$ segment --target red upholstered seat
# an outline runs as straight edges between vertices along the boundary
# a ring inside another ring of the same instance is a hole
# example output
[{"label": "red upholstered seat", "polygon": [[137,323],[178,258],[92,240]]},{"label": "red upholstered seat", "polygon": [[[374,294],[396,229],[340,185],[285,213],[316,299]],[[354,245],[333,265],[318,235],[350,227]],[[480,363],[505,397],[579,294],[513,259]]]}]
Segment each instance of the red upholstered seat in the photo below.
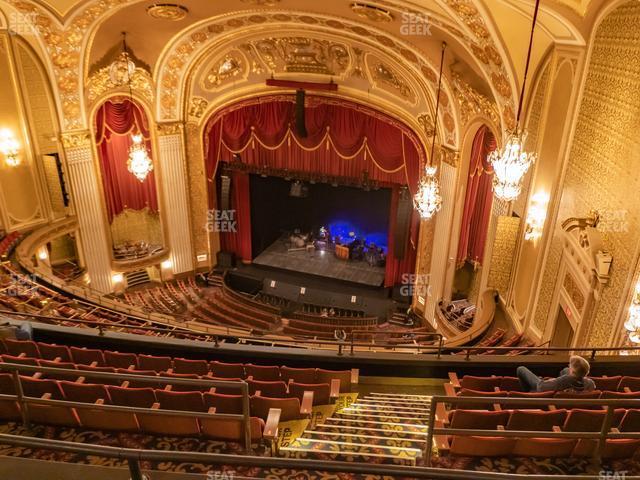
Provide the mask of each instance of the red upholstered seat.
[{"label": "red upholstered seat", "polygon": [[[10,400],[0,400],[0,420],[11,421],[20,419],[20,410],[16,401]],[[13,375],[8,373],[0,373],[0,394],[7,395],[16,395],[16,391],[14,382]]]},{"label": "red upholstered seat", "polygon": [[640,377],[623,376],[618,386],[618,390],[623,391],[627,388],[632,391],[640,391]]},{"label": "red upholstered seat", "polygon": [[[506,428],[509,430],[532,431],[553,431],[553,427],[561,427],[566,420],[567,414],[566,409],[552,411],[534,410],[516,410],[512,412]],[[551,457],[560,456],[569,456],[574,448],[576,441],[572,439],[563,439],[538,437],[536,438],[517,438],[512,453],[515,456]]]},{"label": "red upholstered seat", "polygon": [[68,347],[64,345],[49,344],[41,342],[38,342],[38,348],[40,352],[40,358],[48,360],[55,360],[59,358],[61,362],[66,362],[70,363],[73,361],[71,355],[70,351]]},{"label": "red upholstered seat", "polygon": [[60,381],[59,384],[63,392],[66,399],[70,401],[88,403],[94,403],[99,399],[103,399],[107,404],[111,401],[105,386],[101,384],[71,382],[67,381]]},{"label": "red upholstered seat", "polygon": [[[237,395],[241,393],[241,389],[236,387],[226,386],[220,386],[218,387],[214,387],[216,393],[228,395]],[[210,377],[206,380],[218,381],[231,382],[244,382],[244,380],[240,378],[226,378]]]},{"label": "red upholstered seat", "polygon": [[38,366],[38,359],[33,357],[22,357],[5,354],[1,356],[3,362],[17,364],[21,365]]},{"label": "red upholstered seat", "polygon": [[[547,398],[551,398],[554,396],[554,392],[551,391],[547,392],[525,392],[511,391],[507,393],[509,398],[529,398],[534,399]],[[504,408],[515,409],[544,409],[545,407],[538,404],[511,404],[507,402],[501,406]]]},{"label": "red upholstered seat", "polygon": [[296,398],[270,398],[259,396],[251,396],[251,414],[266,421],[270,408],[276,408],[281,409],[280,421],[296,420],[302,418],[300,411],[300,401]]},{"label": "red upholstered seat", "polygon": [[302,404],[304,392],[307,391],[312,391],[314,395],[313,398],[313,405],[326,405],[330,404],[330,400],[331,388],[329,384],[307,384],[292,382],[289,385],[289,396],[298,398]]},{"label": "red upholstered seat", "polygon": [[244,365],[240,363],[227,363],[215,361],[210,362],[211,373],[216,377],[225,378],[245,378]]},{"label": "red upholstered seat", "polygon": [[[596,390],[589,392],[577,392],[567,391],[557,392],[554,394],[554,398],[563,399],[575,399],[586,400],[599,399],[601,395],[601,391]],[[561,405],[565,408],[572,408],[572,407],[584,409],[600,409],[600,406],[590,406],[580,405],[574,404],[576,405]]]},{"label": "red upholstered seat", "polygon": [[174,410],[198,412],[206,412],[207,410],[204,404],[202,394],[198,392],[177,392],[161,390],[155,390],[156,399],[160,404],[161,408],[170,410]]},{"label": "red upholstered seat", "polygon": [[151,408],[157,400],[155,396],[154,389],[150,388],[126,388],[114,386],[107,386],[107,390],[113,404],[116,405],[126,406],[140,408]]},{"label": "red upholstered seat", "polygon": [[[65,426],[79,426],[79,421],[75,414],[74,410],[68,407],[48,405],[41,405],[29,404],[29,415],[32,422],[37,423]],[[29,397],[41,398],[45,395],[50,397],[53,400],[64,400],[65,398],[58,382],[54,380],[42,379],[42,380],[24,376],[21,376],[21,381],[25,395]]]},{"label": "red upholstered seat", "polygon": [[[640,440],[636,439],[611,439],[606,442],[602,457],[608,459],[632,458],[640,446]],[[619,422],[618,430],[623,433],[634,432],[640,432],[640,409],[630,409],[625,412],[624,418]]]},{"label": "red upholstered seat", "polygon": [[125,353],[110,351],[104,351],[105,361],[107,365],[115,368],[119,368],[128,369],[132,364],[135,369],[139,368],[138,367],[138,362],[137,355],[132,353]]},{"label": "red upholstered seat", "polygon": [[[507,397],[507,392],[500,391],[496,392],[479,391],[466,389],[462,388],[458,394],[458,396],[463,397]],[[485,410],[491,408],[491,405],[486,403],[470,404],[458,404],[457,408],[466,409],[478,409]]]},{"label": "red upholstered seat", "polygon": [[[153,414],[151,409],[150,413],[137,414],[138,421],[141,429],[148,433],[164,435],[199,435],[200,431],[199,423],[196,417],[190,417],[178,415],[163,415]],[[199,392],[173,392],[161,390],[156,390],[155,394],[159,404],[159,409],[170,410],[175,410],[197,412],[206,412],[202,396]]]},{"label": "red upholstered seat", "polygon": [[110,378],[102,377],[98,379],[97,377],[93,377],[90,373],[116,373],[116,369],[112,367],[102,366],[93,367],[88,365],[76,364],[79,371],[78,374],[87,378],[88,379],[88,383],[99,382],[103,384],[117,385],[121,385],[121,380],[117,378]]},{"label": "red upholstered seat", "polygon": [[618,390],[618,386],[623,376],[610,376],[612,377],[604,376],[600,377],[590,377],[594,382],[597,390],[604,391],[614,391]]},{"label": "red upholstered seat", "polygon": [[475,376],[465,375],[460,381],[461,388],[478,391],[493,392],[495,389],[500,387],[502,377],[493,376],[487,377],[481,377]]},{"label": "red upholstered seat", "polygon": [[[474,456],[495,456],[508,455],[511,451],[515,442],[513,438],[495,437],[471,436],[454,435],[451,444],[451,454]],[[456,409],[451,419],[450,428],[469,429],[497,430],[498,425],[504,426],[508,421],[510,415],[508,411],[498,411],[476,410]]]},{"label": "red upholstered seat", "polygon": [[622,432],[640,432],[640,409],[628,409],[625,414],[623,418],[620,422],[618,428]]},{"label": "red upholstered seat", "polygon": [[607,391],[603,391],[600,398],[603,399],[629,400],[630,401],[628,405],[623,405],[626,407],[638,407],[637,402],[634,406],[633,401],[637,401],[640,400],[640,391],[636,392],[629,392]]},{"label": "red upholstered seat", "polygon": [[[206,391],[210,388],[203,385],[189,385],[168,381],[162,380],[158,382],[163,389],[167,385],[171,385],[171,390],[175,392],[199,392]],[[185,373],[181,374],[164,372],[160,372],[158,376],[166,378],[182,379],[199,380],[200,376],[196,374],[187,374]]]},{"label": "red upholstered seat", "polygon": [[[202,433],[206,437],[219,440],[239,442],[244,442],[244,426],[241,420],[225,420],[214,417],[207,417],[199,419]],[[251,437],[252,441],[259,441],[262,437],[264,426],[264,422],[262,418],[252,417],[250,419]]]},{"label": "red upholstered seat", "polygon": [[511,430],[532,431],[552,431],[554,426],[561,427],[564,423],[568,413],[566,409],[549,411],[541,410],[514,410],[511,414],[505,429]]},{"label": "red upholstered seat", "polygon": [[[157,373],[153,370],[133,370],[127,369],[117,368],[115,373],[127,375],[132,375],[152,377],[157,376]],[[152,382],[145,380],[127,380],[129,388],[160,388],[160,384],[157,382]]]},{"label": "red upholstered seat", "polygon": [[242,402],[242,395],[230,395],[215,393],[211,394],[206,392],[203,396],[204,403],[207,410],[212,407],[216,409],[216,413],[233,414],[242,414],[243,407]]},{"label": "red upholstered seat", "polygon": [[73,361],[78,364],[86,365],[90,365],[95,361],[97,366],[106,366],[104,356],[101,350],[95,349],[80,348],[74,347],[70,347],[70,351],[72,356]]},{"label": "red upholstered seat", "polygon": [[287,395],[287,385],[282,381],[263,381],[247,380],[250,395],[255,395],[259,390],[261,397],[281,398],[285,398]]},{"label": "red upholstered seat", "polygon": [[40,357],[40,353],[37,345],[35,342],[28,340],[22,340],[4,339],[4,342],[7,354],[15,356],[19,356],[22,354],[27,357],[38,358]]},{"label": "red upholstered seat", "polygon": [[174,366],[173,372],[179,374],[195,374],[201,376],[206,376],[209,372],[209,366],[207,361],[203,360],[194,360],[179,358],[174,358],[173,364]]},{"label": "red upholstered seat", "polygon": [[514,391],[518,392],[522,391],[522,387],[518,378],[516,377],[505,376],[501,378],[499,387],[498,385],[499,390],[510,392],[510,391]]},{"label": "red upholstered seat", "polygon": [[280,372],[280,367],[276,366],[267,366],[247,364],[245,367],[245,373],[247,378],[251,377],[255,380],[263,381],[267,381],[271,382],[280,380],[281,377]]},{"label": "red upholstered seat", "polygon": [[173,367],[171,357],[162,356],[158,356],[139,354],[138,357],[138,365],[140,370],[153,370],[157,372],[166,371]]},{"label": "red upholstered seat", "polygon": [[351,390],[351,371],[349,370],[335,371],[331,370],[317,369],[316,376],[316,383],[324,383],[331,384],[331,380],[336,379],[340,380],[340,393],[349,393]]},{"label": "red upholstered seat", "polygon": [[510,415],[509,411],[470,410],[467,409],[457,409],[453,411],[450,423],[450,428],[475,429],[497,429],[498,425],[505,426],[509,420]]},{"label": "red upholstered seat", "polygon": [[292,368],[284,366],[280,368],[280,370],[282,379],[287,382],[292,381],[299,383],[310,384],[316,383],[316,368]]},{"label": "red upholstered seat", "polygon": [[[569,413],[562,430],[568,432],[600,432],[606,415],[606,410],[577,409],[573,408]],[[583,457],[591,456],[597,444],[596,440],[584,439],[579,439],[573,452],[573,456],[579,456]],[[626,412],[624,409],[616,409],[612,421],[612,426],[619,425]]]}]

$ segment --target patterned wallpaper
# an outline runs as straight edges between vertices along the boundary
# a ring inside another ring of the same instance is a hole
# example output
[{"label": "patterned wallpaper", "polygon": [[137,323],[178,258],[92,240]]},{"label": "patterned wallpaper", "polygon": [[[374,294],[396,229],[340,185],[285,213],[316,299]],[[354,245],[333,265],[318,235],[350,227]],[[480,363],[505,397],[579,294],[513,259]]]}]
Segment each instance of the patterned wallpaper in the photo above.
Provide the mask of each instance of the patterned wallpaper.
[{"label": "patterned wallpaper", "polygon": [[[602,291],[602,298],[582,341],[595,345],[604,345],[608,342],[619,305],[625,298],[625,285],[631,273],[640,224],[640,177],[637,172],[640,165],[640,94],[640,30],[640,2],[633,1],[622,5],[608,15],[597,29],[583,96],[577,120],[575,136],[571,150],[558,218],[559,222],[570,216],[585,216],[592,208],[599,212],[603,220],[598,228],[602,233],[605,248],[611,252],[613,259],[610,284]],[[550,251],[545,267],[542,286],[533,324],[542,331],[545,326],[557,275],[562,251],[559,223],[555,229]]]},{"label": "patterned wallpaper", "polygon": [[[203,147],[199,130],[198,125],[192,122],[188,122],[185,127],[187,166],[191,214],[191,220],[194,249],[195,254],[207,253],[209,242],[208,233],[206,229],[208,205],[207,186],[205,179],[205,162],[203,156]],[[216,259],[211,259],[214,263]]]},{"label": "patterned wallpaper", "polygon": [[509,216],[499,216],[497,220],[496,232],[494,242],[487,287],[496,289],[504,298],[508,290],[514,255],[518,238],[518,234],[520,227],[520,218]]}]

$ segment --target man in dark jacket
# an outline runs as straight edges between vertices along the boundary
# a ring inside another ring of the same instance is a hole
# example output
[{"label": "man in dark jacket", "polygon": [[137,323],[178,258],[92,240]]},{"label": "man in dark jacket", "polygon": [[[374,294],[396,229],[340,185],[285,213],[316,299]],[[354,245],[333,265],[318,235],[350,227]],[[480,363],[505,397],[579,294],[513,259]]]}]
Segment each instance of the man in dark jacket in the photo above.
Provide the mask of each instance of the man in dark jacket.
[{"label": "man in dark jacket", "polygon": [[525,392],[564,391],[589,392],[595,389],[594,381],[587,377],[590,370],[590,366],[588,361],[582,357],[578,356],[571,356],[569,366],[561,371],[559,377],[546,380],[541,379],[527,368],[522,366],[518,367],[517,371],[517,375],[522,387]]}]

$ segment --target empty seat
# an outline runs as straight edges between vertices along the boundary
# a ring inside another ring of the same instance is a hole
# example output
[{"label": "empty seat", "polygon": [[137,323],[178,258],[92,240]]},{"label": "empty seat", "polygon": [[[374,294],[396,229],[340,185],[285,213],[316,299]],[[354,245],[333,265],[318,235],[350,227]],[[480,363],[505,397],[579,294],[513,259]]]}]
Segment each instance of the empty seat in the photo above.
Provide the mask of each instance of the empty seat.
[{"label": "empty seat", "polygon": [[198,392],[177,392],[161,390],[156,390],[155,392],[156,398],[159,403],[161,408],[171,410],[189,411],[196,412],[203,412],[207,411],[204,405],[202,394]]},{"label": "empty seat", "polygon": [[285,398],[287,395],[287,385],[282,381],[271,381],[273,382],[251,380],[247,380],[250,395],[255,395],[258,391],[262,397],[281,398]]},{"label": "empty seat", "polygon": [[99,399],[105,400],[109,404],[110,398],[105,386],[101,384],[71,382],[67,381],[60,381],[59,384],[63,392],[66,399],[70,401],[88,403],[94,403]]},{"label": "empty seat", "polygon": [[[160,383],[151,381],[144,379],[138,380],[126,380],[128,387],[133,388],[160,388]],[[157,376],[157,373],[153,370],[137,370],[117,368],[115,373],[126,375],[131,375],[151,377]]]},{"label": "empty seat", "polygon": [[117,378],[112,378],[102,377],[98,378],[91,375],[91,373],[116,373],[116,369],[112,367],[102,366],[92,366],[88,365],[78,364],[77,369],[79,370],[78,374],[87,378],[91,381],[88,383],[95,382],[99,382],[104,384],[117,385],[121,385],[121,380]]},{"label": "empty seat", "polygon": [[105,351],[104,354],[105,361],[108,366],[127,369],[132,366],[137,369],[138,367],[138,362],[137,355],[132,353],[125,353],[110,351]]},{"label": "empty seat", "polygon": [[352,374],[351,370],[334,371],[332,370],[317,369],[316,379],[316,383],[324,383],[331,384],[331,380],[336,379],[340,380],[340,393],[349,393],[351,390],[351,378]]},{"label": "empty seat", "polygon": [[161,356],[156,356],[140,354],[138,356],[138,365],[140,370],[153,370],[157,372],[166,371],[173,367],[171,357]]},{"label": "empty seat", "polygon": [[201,376],[206,376],[209,372],[209,366],[207,361],[203,360],[193,360],[181,358],[175,358],[173,362],[174,367],[173,370],[174,373],[183,374],[193,374]]},{"label": "empty seat", "polygon": [[[579,392],[565,391],[555,392],[554,397],[555,398],[568,400],[569,399],[588,400],[599,399],[602,393],[598,390],[595,390],[590,392]],[[562,404],[563,408],[569,408],[573,407],[585,409],[600,409],[600,406],[592,406],[580,405],[576,404],[574,405],[570,405]]]},{"label": "empty seat", "polygon": [[517,377],[505,376],[501,378],[500,383],[498,387],[500,390],[509,392],[510,391],[516,391],[518,392],[523,391],[519,380]]},{"label": "empty seat", "polygon": [[[507,430],[534,431],[553,431],[555,427],[561,427],[565,422],[567,415],[567,410],[564,409],[560,410],[549,411],[539,410],[514,410],[511,415],[506,427]],[[523,456],[546,457],[569,456],[574,448],[576,441],[572,439],[565,439],[537,437],[535,438],[516,438],[512,454],[516,456]]]},{"label": "empty seat", "polygon": [[623,376],[618,386],[618,390],[622,391],[626,388],[632,391],[640,391],[640,377]]},{"label": "empty seat", "polygon": [[199,435],[200,431],[198,419],[192,416],[172,415],[162,415],[151,413],[154,409],[175,410],[197,412],[205,412],[202,396],[199,392],[173,392],[161,390],[156,390],[155,394],[158,401],[148,413],[137,414],[138,420],[141,430],[148,433],[164,435]]},{"label": "empty seat", "polygon": [[230,395],[214,393],[204,393],[203,398],[207,411],[212,407],[216,409],[216,413],[231,414],[242,414],[243,407],[242,400],[242,395]]},{"label": "empty seat", "polygon": [[10,363],[22,365],[34,366],[38,366],[38,359],[32,357],[16,356],[5,354],[1,355],[2,361],[6,363]]},{"label": "empty seat", "polygon": [[460,381],[461,388],[478,391],[493,392],[495,389],[500,387],[502,377],[493,376],[487,377],[481,377],[475,376],[465,375]]},{"label": "empty seat", "polygon": [[49,344],[41,342],[38,342],[38,347],[40,354],[40,358],[48,360],[54,360],[58,359],[62,362],[72,362],[72,359],[70,351],[68,347],[64,345]]},{"label": "empty seat", "polygon": [[[236,395],[241,393],[241,389],[237,387],[227,386],[221,386],[217,387],[213,387],[215,392],[215,393],[232,395]],[[206,379],[209,380],[222,381],[229,382],[245,382],[240,378],[226,378],[210,377]]]},{"label": "empty seat", "polygon": [[289,396],[298,398],[302,404],[305,390],[313,392],[313,405],[327,405],[331,403],[330,400],[331,388],[329,384],[305,384],[294,382],[289,383]]},{"label": "empty seat", "polygon": [[301,406],[300,401],[296,398],[270,398],[259,396],[251,396],[251,415],[258,417],[265,421],[267,420],[270,408],[276,408],[281,410],[280,421],[296,420],[302,418],[300,411]]},{"label": "empty seat", "polygon": [[554,426],[561,427],[565,422],[567,415],[567,409],[561,409],[552,411],[538,410],[514,410],[511,414],[508,422],[505,428],[509,430],[536,431],[552,431]]},{"label": "empty seat", "polygon": [[245,378],[244,365],[240,363],[227,363],[215,361],[210,362],[211,373],[216,377],[225,378]]},{"label": "empty seat", "polygon": [[[234,420],[220,419],[212,416],[210,417],[204,417],[199,419],[202,435],[212,439],[225,441],[244,442],[244,425],[242,420]],[[265,422],[260,418],[251,416],[250,420],[251,438],[253,442],[258,441],[262,438]]]},{"label": "empty seat", "polygon": [[38,358],[40,357],[40,353],[37,345],[35,342],[28,340],[22,340],[4,339],[6,351],[9,355],[18,356],[22,355],[27,357]]},{"label": "empty seat", "polygon": [[[599,410],[579,409],[575,408],[570,411],[564,424],[562,430],[568,432],[600,432],[606,415],[606,410]],[[597,441],[588,439],[579,439],[574,449],[573,455],[583,457],[591,456],[597,444]],[[626,412],[624,409],[616,409],[612,421],[612,425],[619,425]]]},{"label": "empty seat", "polygon": [[126,406],[140,408],[151,408],[157,400],[155,396],[154,389],[150,388],[126,388],[115,386],[107,386],[107,390],[113,404],[116,405]]},{"label": "empty seat", "polygon": [[284,366],[280,368],[280,370],[282,379],[287,382],[292,381],[299,383],[308,384],[312,384],[316,383],[316,368],[292,368]]},{"label": "empty seat", "polygon": [[620,422],[618,428],[622,432],[640,432],[640,409],[628,409],[625,414],[623,418]]},{"label": "empty seat", "polygon": [[614,391],[618,390],[618,386],[623,376],[602,376],[600,377],[588,377],[594,381],[596,389],[602,391]]},{"label": "empty seat", "polygon": [[70,351],[72,356],[73,361],[78,364],[86,365],[90,365],[95,362],[96,366],[105,366],[105,362],[103,354],[101,350],[95,349],[80,348],[74,347],[70,347]]},{"label": "empty seat", "polygon": [[[158,382],[161,388],[171,385],[171,391],[180,392],[199,392],[206,391],[210,388],[201,384],[189,385],[171,381],[169,380],[161,380]],[[177,380],[199,380],[200,376],[196,374],[189,374],[185,373],[181,374],[164,372],[160,372],[159,376],[169,379],[173,378]]]},{"label": "empty seat", "polygon": [[[70,426],[75,427],[80,425],[73,409],[64,406],[44,405],[29,404],[28,408],[30,420],[35,423],[48,424],[62,426]],[[29,397],[40,398],[47,398],[53,400],[64,400],[65,398],[61,389],[57,381],[46,379],[36,379],[29,377],[21,376],[20,379],[25,395]]]},{"label": "empty seat", "polygon": [[[507,455],[511,452],[514,442],[514,438],[471,436],[454,435],[451,442],[451,453],[460,455],[477,456],[494,456]],[[499,425],[505,426],[509,419],[509,411],[499,411],[475,410],[458,409],[454,411],[449,428],[467,429],[497,430]]]},{"label": "empty seat", "polygon": [[250,377],[255,380],[264,381],[276,381],[280,380],[280,367],[276,366],[267,366],[247,364],[245,367],[245,373],[248,379]]},{"label": "empty seat", "polygon": [[628,405],[620,405],[627,407],[638,407],[637,401],[640,400],[640,392],[628,392],[608,391],[604,391],[599,398],[604,399],[628,400],[630,401]]},{"label": "empty seat", "polygon": [[[12,400],[0,400],[0,420],[11,421],[20,419],[20,410],[16,401]],[[16,392],[13,375],[8,373],[0,373],[0,394],[7,395],[16,395]]]},{"label": "empty seat", "polygon": [[[507,392],[498,391],[496,392],[479,391],[466,389],[462,388],[458,394],[459,397],[507,397]],[[483,410],[490,409],[491,405],[486,402],[484,403],[473,404],[461,403],[456,406],[462,409],[479,409]]]},{"label": "empty seat", "polygon": [[[553,391],[545,392],[525,392],[511,391],[507,393],[509,398],[532,399],[538,399],[551,398],[555,395]],[[516,409],[544,409],[547,408],[543,405],[534,403],[528,404],[526,403],[514,404],[507,402],[502,404],[503,408]]]}]

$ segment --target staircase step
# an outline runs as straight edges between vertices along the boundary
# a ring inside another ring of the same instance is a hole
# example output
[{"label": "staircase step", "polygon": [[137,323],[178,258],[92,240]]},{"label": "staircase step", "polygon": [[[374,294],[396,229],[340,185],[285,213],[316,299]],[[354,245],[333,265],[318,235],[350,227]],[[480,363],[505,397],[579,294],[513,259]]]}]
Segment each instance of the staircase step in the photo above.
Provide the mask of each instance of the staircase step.
[{"label": "staircase step", "polygon": [[334,440],[345,439],[350,442],[355,443],[372,444],[379,441],[382,442],[396,442],[409,443],[415,446],[412,448],[420,448],[422,444],[426,444],[426,438],[404,438],[357,433],[347,432],[334,432],[314,430],[308,430],[304,432],[304,438],[309,438],[329,440]]},{"label": "staircase step", "polygon": [[387,393],[377,392],[372,392],[368,395],[378,397],[387,397],[391,399],[412,399],[426,401],[430,401],[433,396],[425,395],[399,394]]},{"label": "staircase step", "polygon": [[430,406],[432,401],[424,401],[404,399],[397,399],[381,397],[374,397],[366,396],[364,397],[359,397],[358,400],[359,402],[378,403],[395,405],[418,406]]},{"label": "staircase step", "polygon": [[372,433],[378,436],[385,436],[389,438],[405,438],[409,437],[426,438],[428,434],[426,431],[420,431],[400,430],[389,428],[376,428],[355,426],[351,425],[335,424],[328,424],[324,423],[315,425],[315,428],[319,431],[330,433],[338,433],[343,432],[352,433],[363,432],[368,435]]},{"label": "staircase step", "polygon": [[430,408],[425,408],[411,407],[391,405],[383,404],[369,403],[365,401],[353,403],[348,408],[361,408],[366,410],[387,411],[414,413],[418,413],[427,414],[430,412]]},{"label": "staircase step", "polygon": [[325,420],[331,424],[362,424],[373,425],[384,428],[388,427],[393,430],[397,429],[401,430],[427,432],[428,428],[426,425],[413,423],[389,422],[370,420],[364,420],[345,418],[330,417]]},{"label": "staircase step", "polygon": [[378,417],[403,418],[411,418],[423,420],[427,420],[430,414],[409,412],[400,412],[392,410],[382,410],[358,408],[353,408],[349,407],[339,411],[335,415],[356,415],[368,417]]},{"label": "staircase step", "polygon": [[428,420],[427,418],[418,418],[410,416],[384,415],[359,412],[340,412],[333,417],[336,418],[341,418],[354,419],[369,420],[396,423],[401,423],[407,421],[411,421],[412,424],[420,424],[424,425]]}]

